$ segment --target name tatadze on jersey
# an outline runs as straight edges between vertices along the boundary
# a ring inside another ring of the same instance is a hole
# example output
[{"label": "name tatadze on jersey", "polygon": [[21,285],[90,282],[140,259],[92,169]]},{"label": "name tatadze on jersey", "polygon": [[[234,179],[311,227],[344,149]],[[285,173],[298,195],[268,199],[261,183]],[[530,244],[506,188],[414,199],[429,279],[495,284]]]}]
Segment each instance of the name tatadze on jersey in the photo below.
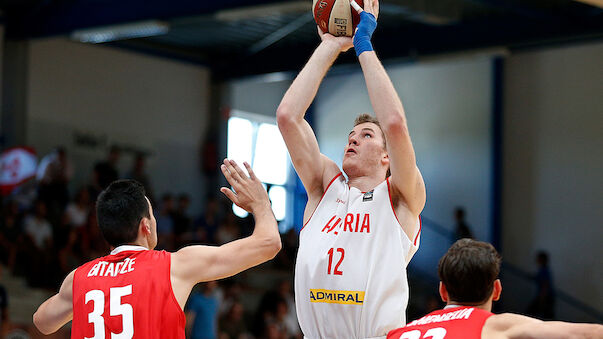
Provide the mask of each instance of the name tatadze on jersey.
[{"label": "name tatadze on jersey", "polygon": [[119,246],[109,255],[89,262],[76,269],[73,282],[73,317],[71,338],[76,339],[91,338],[95,339],[116,338],[185,339],[185,316],[172,291],[170,274],[171,256],[170,252],[149,250],[139,246]]}]

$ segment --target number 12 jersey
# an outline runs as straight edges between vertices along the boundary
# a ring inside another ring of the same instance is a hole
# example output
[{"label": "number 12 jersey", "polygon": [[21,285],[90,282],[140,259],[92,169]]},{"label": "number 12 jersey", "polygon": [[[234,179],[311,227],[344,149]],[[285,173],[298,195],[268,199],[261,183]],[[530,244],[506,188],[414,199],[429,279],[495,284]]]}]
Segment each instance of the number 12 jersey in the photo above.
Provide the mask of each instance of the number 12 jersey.
[{"label": "number 12 jersey", "polygon": [[362,192],[356,188],[349,187],[341,173],[332,180],[313,214],[300,233],[300,241],[295,270],[295,297],[299,323],[306,338],[314,339],[338,338],[355,339],[385,337],[388,331],[406,324],[405,313],[408,301],[408,288],[406,267],[419,246],[419,233],[410,239],[403,230],[395,215],[389,192],[389,181],[385,180],[369,192]]}]

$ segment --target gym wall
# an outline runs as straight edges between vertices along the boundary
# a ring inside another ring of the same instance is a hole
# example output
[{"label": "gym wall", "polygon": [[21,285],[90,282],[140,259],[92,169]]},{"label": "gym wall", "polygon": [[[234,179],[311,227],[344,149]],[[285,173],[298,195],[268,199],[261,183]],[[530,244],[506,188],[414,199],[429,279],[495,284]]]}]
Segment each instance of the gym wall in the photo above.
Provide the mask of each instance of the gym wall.
[{"label": "gym wall", "polygon": [[[535,257],[537,250],[548,250],[555,285],[585,303],[603,311],[603,268],[601,264],[603,231],[603,159],[601,155],[603,148],[603,76],[603,42],[559,48],[553,48],[513,54],[505,62],[503,190],[503,253],[506,260],[528,271],[534,272],[536,268]],[[558,307],[559,312],[567,311]]]},{"label": "gym wall", "polygon": [[[35,147],[39,155],[45,155],[56,145],[65,145],[75,166],[74,188],[88,182],[94,163],[106,157],[108,145],[116,144],[151,153],[147,163],[147,171],[158,195],[168,191],[174,193],[186,192],[192,196],[191,210],[198,208],[199,201],[206,196],[198,164],[199,144],[203,139],[208,113],[209,71],[203,67],[109,47],[75,43],[64,38],[34,40],[30,43],[27,103],[27,139],[29,144]],[[133,155],[123,152],[119,164],[120,174],[125,175],[132,167]]]}]

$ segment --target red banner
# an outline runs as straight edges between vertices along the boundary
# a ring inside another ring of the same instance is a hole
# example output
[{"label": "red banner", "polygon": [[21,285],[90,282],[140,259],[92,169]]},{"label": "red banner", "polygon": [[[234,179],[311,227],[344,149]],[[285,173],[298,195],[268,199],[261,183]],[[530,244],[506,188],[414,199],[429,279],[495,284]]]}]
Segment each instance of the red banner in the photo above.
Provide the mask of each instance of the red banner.
[{"label": "red banner", "polygon": [[26,147],[14,147],[3,152],[0,156],[0,193],[3,195],[7,195],[16,187],[22,183],[36,176],[37,162],[36,152],[32,148]]}]

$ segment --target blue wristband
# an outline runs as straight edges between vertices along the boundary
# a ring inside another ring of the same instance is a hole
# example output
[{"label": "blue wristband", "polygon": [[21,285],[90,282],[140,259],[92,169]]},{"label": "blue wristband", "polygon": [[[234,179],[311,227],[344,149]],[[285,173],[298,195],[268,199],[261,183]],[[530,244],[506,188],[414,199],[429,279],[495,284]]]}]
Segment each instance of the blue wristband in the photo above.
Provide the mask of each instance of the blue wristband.
[{"label": "blue wristband", "polygon": [[364,52],[369,51],[373,51],[371,40],[372,35],[377,25],[376,19],[374,15],[365,11],[360,13],[360,22],[357,27],[357,30],[354,36],[353,41],[354,47],[356,51],[356,55],[358,56]]}]

